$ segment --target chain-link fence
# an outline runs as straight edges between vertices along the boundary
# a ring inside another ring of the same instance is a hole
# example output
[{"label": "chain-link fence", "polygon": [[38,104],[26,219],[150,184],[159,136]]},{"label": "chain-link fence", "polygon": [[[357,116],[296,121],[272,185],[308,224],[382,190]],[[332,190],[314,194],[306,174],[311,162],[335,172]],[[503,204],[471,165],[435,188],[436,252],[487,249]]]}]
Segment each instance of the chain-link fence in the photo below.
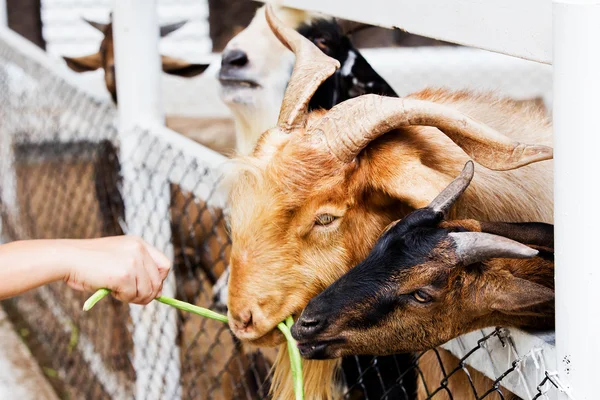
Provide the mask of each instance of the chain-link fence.
[{"label": "chain-link fence", "polygon": [[[32,58],[13,38],[0,38],[0,233],[4,241],[39,238],[89,238],[128,233],[141,236],[174,258],[174,272],[165,285],[165,294],[208,308],[215,308],[211,289],[226,268],[230,249],[226,219],[226,189],[219,180],[225,159],[197,145],[185,141],[166,129],[138,130],[117,135],[115,109],[111,104],[98,102],[61,77],[60,68],[39,55]],[[53,284],[2,303],[21,332],[28,332],[24,338],[59,395],[64,398],[211,399],[247,399],[268,398],[271,368],[276,351],[248,348],[234,338],[225,324],[173,310],[159,303],[144,307],[128,306],[112,299],[103,301],[92,312],[84,314],[80,309],[87,295],[72,290],[62,284]],[[439,349],[420,354],[379,357],[356,356],[343,359],[339,380],[346,399],[413,399],[417,390],[424,394],[421,398],[478,399],[530,398],[553,397],[560,386],[546,361],[551,344],[518,346],[508,330],[498,328],[475,333],[447,347],[460,359],[452,358],[447,350]]]}]

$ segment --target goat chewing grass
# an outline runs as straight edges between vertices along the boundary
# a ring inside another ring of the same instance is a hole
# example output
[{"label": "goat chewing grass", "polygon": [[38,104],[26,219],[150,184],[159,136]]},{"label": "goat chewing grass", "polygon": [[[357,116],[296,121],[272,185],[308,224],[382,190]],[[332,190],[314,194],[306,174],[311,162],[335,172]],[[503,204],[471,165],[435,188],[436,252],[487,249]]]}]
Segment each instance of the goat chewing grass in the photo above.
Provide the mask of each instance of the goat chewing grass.
[{"label": "goat chewing grass", "polygon": [[[291,328],[294,323],[292,316],[288,316],[284,321],[279,323],[277,327],[285,337],[287,341],[287,347],[289,355],[295,395],[296,400],[304,400],[304,394],[302,367],[302,363],[298,347],[296,342],[291,335]],[[208,309],[175,299],[163,296],[159,296],[155,300],[187,312],[189,312],[225,323],[228,323],[228,318],[224,315],[220,314]],[[107,289],[98,289],[84,304],[83,311],[88,311],[98,302],[111,292]]]}]

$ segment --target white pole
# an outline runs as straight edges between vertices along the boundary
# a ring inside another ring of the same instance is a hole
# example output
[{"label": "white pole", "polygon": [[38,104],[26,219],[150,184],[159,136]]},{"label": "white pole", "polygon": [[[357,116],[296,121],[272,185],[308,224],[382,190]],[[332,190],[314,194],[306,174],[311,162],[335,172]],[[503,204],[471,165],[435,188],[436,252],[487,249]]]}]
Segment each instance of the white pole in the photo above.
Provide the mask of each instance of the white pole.
[{"label": "white pole", "polygon": [[160,94],[160,80],[161,68],[158,50],[159,30],[156,12],[156,0],[116,0],[113,13],[113,32],[115,39],[115,54],[119,111],[120,130],[126,130],[142,124],[164,125],[164,110]]},{"label": "white pole", "polygon": [[556,322],[557,366],[560,378],[574,398],[580,400],[598,399],[597,373],[600,368],[600,347],[597,342],[600,337],[600,262],[596,253],[599,241],[600,214],[597,209],[600,196],[599,158],[600,142],[600,125],[597,118],[600,113],[600,0],[554,0],[554,118],[555,140],[555,208],[556,274]]},{"label": "white pole", "polygon": [[0,27],[7,27],[8,25],[7,7],[6,0],[0,0]]},{"label": "white pole", "polygon": [[[158,24],[156,12],[156,0],[115,0],[114,19],[115,54],[119,116],[120,155],[124,185],[123,194],[127,227],[127,233],[140,236],[163,251],[172,259],[173,255],[169,217],[170,194],[167,176],[158,169],[161,153],[168,146],[154,143],[154,138],[142,130],[164,125],[164,114],[160,93],[161,70],[158,49]],[[177,311],[156,302],[143,307],[132,305],[130,311],[133,323],[134,367],[136,372],[135,399],[176,399],[181,397],[180,372],[180,353],[176,343],[177,333]],[[172,297],[175,293],[175,280],[172,272],[163,286],[163,295]]]}]

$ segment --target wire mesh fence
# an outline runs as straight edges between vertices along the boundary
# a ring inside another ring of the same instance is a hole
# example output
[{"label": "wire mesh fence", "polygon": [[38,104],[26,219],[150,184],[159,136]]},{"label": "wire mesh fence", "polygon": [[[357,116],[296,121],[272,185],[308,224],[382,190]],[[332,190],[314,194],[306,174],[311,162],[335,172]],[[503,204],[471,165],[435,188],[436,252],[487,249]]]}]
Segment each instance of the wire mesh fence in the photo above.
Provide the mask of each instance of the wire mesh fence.
[{"label": "wire mesh fence", "polygon": [[[95,101],[39,60],[34,60],[0,37],[0,198],[1,234],[4,241],[40,238],[91,238],[127,233],[141,236],[174,258],[174,272],[165,285],[165,294],[214,310],[213,287],[226,268],[230,249],[227,222],[226,187],[221,184],[221,159],[209,152],[172,139],[174,133],[157,128],[117,134],[115,109],[111,104]],[[271,370],[276,350],[249,348],[235,339],[224,324],[173,310],[159,303],[144,307],[126,305],[112,299],[103,301],[90,314],[80,311],[86,296],[61,284],[54,284],[2,303],[23,335],[56,391],[64,398],[209,399],[246,399],[269,398]],[[360,356],[344,358],[338,380],[345,399],[409,399],[418,398],[463,399],[553,398],[560,385],[534,349],[518,352],[509,330],[498,328],[486,331],[454,359],[447,350],[438,349],[419,354],[380,357]],[[494,363],[499,348],[511,353],[505,365]],[[493,364],[487,380],[480,371],[486,362]],[[535,377],[523,365],[535,363]]]}]

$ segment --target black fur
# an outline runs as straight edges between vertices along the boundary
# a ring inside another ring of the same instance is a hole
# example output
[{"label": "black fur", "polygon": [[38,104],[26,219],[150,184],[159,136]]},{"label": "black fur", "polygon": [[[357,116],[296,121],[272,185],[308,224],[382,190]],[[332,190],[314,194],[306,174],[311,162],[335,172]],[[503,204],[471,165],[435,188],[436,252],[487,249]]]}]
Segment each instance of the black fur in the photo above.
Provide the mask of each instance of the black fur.
[{"label": "black fur", "polygon": [[[301,25],[297,31],[310,40],[321,49],[324,53],[340,62],[341,68],[337,71],[321,85],[309,103],[309,110],[318,109],[329,109],[345,100],[357,97],[364,94],[375,94],[393,97],[399,97],[388,83],[376,72],[353,45],[349,37],[343,34],[338,24],[332,20],[318,19],[307,25]],[[344,74],[345,67],[348,63],[352,63],[349,74]]]}]

